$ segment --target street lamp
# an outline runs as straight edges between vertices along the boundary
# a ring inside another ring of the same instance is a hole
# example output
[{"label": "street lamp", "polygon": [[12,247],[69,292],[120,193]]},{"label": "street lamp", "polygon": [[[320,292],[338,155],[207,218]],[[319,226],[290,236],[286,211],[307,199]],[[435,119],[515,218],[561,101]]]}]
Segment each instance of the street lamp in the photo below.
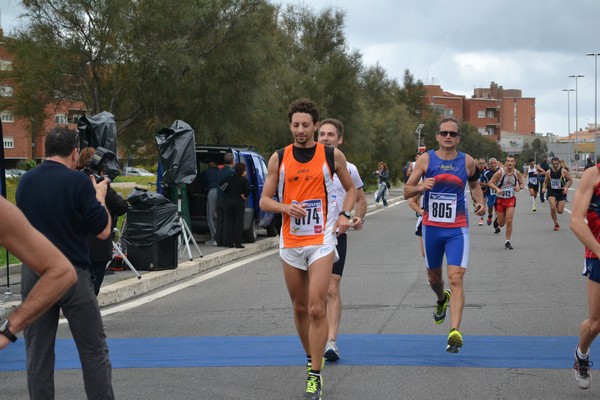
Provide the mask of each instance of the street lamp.
[{"label": "street lamp", "polygon": [[575,150],[576,158],[575,156],[576,166],[576,174],[578,171],[578,157],[579,159],[578,150],[578,131],[579,133],[578,126],[578,88],[577,81],[578,83],[578,78],[584,77],[584,75],[572,75],[568,76],[571,78],[575,78],[575,86],[576,105],[575,109],[576,115],[576,122],[575,120],[576,128]]},{"label": "street lamp", "polygon": [[[563,92],[567,92],[568,96],[568,135],[569,137],[571,132],[570,127],[570,92],[575,91],[575,89],[562,89]],[[569,152],[569,166],[570,164],[570,150]]]},{"label": "street lamp", "polygon": [[595,110],[594,129],[594,141],[598,129],[597,124],[597,57],[600,53],[588,53],[585,55],[590,56],[594,56],[595,60]]},{"label": "street lamp", "polygon": [[424,125],[425,124],[419,124],[419,125],[416,130],[416,132],[418,135],[418,147],[417,151],[420,152],[421,152],[421,147],[422,149],[421,142],[421,130],[423,129]]}]

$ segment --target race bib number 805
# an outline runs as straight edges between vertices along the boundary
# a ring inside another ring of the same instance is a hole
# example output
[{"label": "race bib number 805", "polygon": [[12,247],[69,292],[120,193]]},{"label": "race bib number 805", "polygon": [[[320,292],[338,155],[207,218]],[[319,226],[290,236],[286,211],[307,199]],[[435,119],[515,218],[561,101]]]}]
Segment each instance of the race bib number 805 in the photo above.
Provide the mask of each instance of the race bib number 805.
[{"label": "race bib number 805", "polygon": [[457,194],[441,193],[429,193],[428,216],[429,221],[437,222],[452,223],[456,221],[457,201]]}]

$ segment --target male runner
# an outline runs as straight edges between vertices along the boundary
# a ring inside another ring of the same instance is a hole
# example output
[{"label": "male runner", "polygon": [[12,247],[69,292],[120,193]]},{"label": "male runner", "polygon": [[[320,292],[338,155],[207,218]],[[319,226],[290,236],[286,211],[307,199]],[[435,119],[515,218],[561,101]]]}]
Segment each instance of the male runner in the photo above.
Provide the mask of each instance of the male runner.
[{"label": "male runner", "polygon": [[513,250],[513,247],[510,242],[513,228],[513,221],[516,203],[515,193],[524,188],[523,179],[521,173],[515,169],[515,156],[512,154],[508,154],[504,164],[504,168],[499,169],[493,176],[489,183],[489,187],[496,191],[497,198],[495,207],[496,211],[496,218],[493,222],[496,234],[500,232],[500,227],[506,226],[506,230],[505,235],[506,239],[505,244],[505,249]]},{"label": "male runner", "polygon": [[[404,189],[404,197],[409,198],[422,193],[424,208],[422,232],[425,249],[425,259],[429,283],[438,300],[433,316],[434,322],[439,325],[445,320],[447,306],[449,302],[451,313],[451,329],[449,333],[446,351],[456,354],[463,345],[462,335],[459,330],[464,306],[463,278],[467,268],[469,255],[468,206],[465,197],[467,182],[470,188],[472,199],[476,202],[475,213],[480,216],[485,214],[485,206],[481,188],[478,183],[479,173],[476,162],[472,157],[457,150],[457,146],[460,141],[460,129],[459,122],[452,118],[445,118],[440,122],[436,138],[439,145],[438,150],[430,150],[419,158],[411,175]],[[446,256],[448,278],[451,290],[444,290],[444,282],[442,274],[442,267],[444,255]],[[426,178],[420,183],[421,176]]]},{"label": "male runner", "polygon": [[[347,248],[347,233],[338,235],[337,251],[340,259],[333,266],[333,271],[327,295],[327,317],[329,329],[329,333],[324,355],[325,359],[329,361],[338,361],[340,357],[336,341],[338,331],[341,318],[342,306],[340,292],[340,285],[345,263]],[[363,184],[356,166],[347,161],[348,171],[357,190],[356,211],[350,226],[356,230],[362,229],[367,207],[367,201],[363,189]],[[322,121],[318,130],[318,142],[327,146],[337,148],[343,142],[344,130],[342,122],[335,119],[329,118]],[[334,178],[334,186],[336,198],[336,203],[334,215],[338,215],[341,211],[346,192],[335,173]]]},{"label": "male runner", "polygon": [[[488,166],[486,162],[485,158],[480,158],[478,161],[478,168],[480,172],[480,184],[484,198],[487,198],[487,194],[489,191],[487,187],[482,184],[482,180],[486,171],[488,170]],[[479,219],[478,225],[481,226],[483,225],[483,217],[482,215]]]},{"label": "male runner", "polygon": [[529,159],[529,164],[526,169],[526,172],[528,180],[528,187],[530,195],[530,199],[532,202],[532,212],[536,212],[536,199],[538,194],[540,181],[538,177],[545,173],[545,172],[540,166],[535,163],[534,159]]},{"label": "male runner", "polygon": [[489,187],[489,182],[498,168],[498,164],[497,159],[493,157],[489,159],[489,166],[486,170],[482,172],[480,179],[480,184],[482,188],[483,193],[486,199],[487,208],[488,212],[487,220],[487,224],[489,227],[492,223],[493,210],[496,202],[496,192],[493,188]]},{"label": "male runner", "polygon": [[[283,220],[280,237],[280,252],[286,284],[293,306],[295,325],[307,356],[307,367],[308,371],[306,389],[303,400],[320,400],[322,391],[321,367],[328,333],[328,324],[326,315],[327,293],[331,280],[333,264],[337,259],[336,246],[337,242],[336,233],[345,234],[352,220],[350,212],[356,201],[356,190],[348,170],[345,157],[340,150],[315,143],[314,136],[319,126],[319,113],[314,102],[307,99],[300,99],[289,105],[288,118],[294,143],[272,154],[268,164],[268,173],[260,200],[260,206],[263,211],[283,213]],[[346,192],[341,214],[335,216],[334,173],[338,177]],[[272,198],[277,191],[279,201]]]},{"label": "male runner", "polygon": [[560,227],[558,223],[558,214],[562,214],[564,210],[568,191],[573,182],[568,170],[562,167],[560,161],[557,157],[551,158],[551,168],[546,173],[546,178],[544,181],[543,193],[547,192],[547,196],[550,207],[551,214],[554,224],[554,231],[558,231]]},{"label": "male runner", "polygon": [[578,386],[582,389],[588,389],[591,385],[589,350],[592,343],[600,331],[600,272],[600,168],[600,163],[595,166],[585,170],[576,191],[572,206],[571,229],[585,247],[585,262],[584,273],[588,278],[587,282],[588,296],[588,318],[581,323],[579,329],[579,341],[574,353],[575,361],[572,371],[572,375]]}]

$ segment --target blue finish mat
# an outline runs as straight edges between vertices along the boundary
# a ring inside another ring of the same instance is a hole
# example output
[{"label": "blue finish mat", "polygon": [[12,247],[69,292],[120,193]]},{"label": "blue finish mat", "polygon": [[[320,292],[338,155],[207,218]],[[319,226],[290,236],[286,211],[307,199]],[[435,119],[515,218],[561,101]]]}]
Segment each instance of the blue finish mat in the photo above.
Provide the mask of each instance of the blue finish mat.
[{"label": "blue finish mat", "polygon": [[[446,353],[446,335],[387,335],[361,334],[357,335],[340,335],[337,340],[342,358],[338,365],[467,367],[488,368],[570,368],[578,337],[522,336],[464,336],[465,345],[458,354]],[[216,337],[113,338],[108,340],[111,361],[114,368],[160,368],[270,366],[296,366],[305,364],[305,356],[297,336],[223,336]],[[25,347],[22,339],[0,352],[0,371],[25,371]],[[61,339],[56,342],[56,369],[80,369],[80,363],[74,342],[70,339]]]}]

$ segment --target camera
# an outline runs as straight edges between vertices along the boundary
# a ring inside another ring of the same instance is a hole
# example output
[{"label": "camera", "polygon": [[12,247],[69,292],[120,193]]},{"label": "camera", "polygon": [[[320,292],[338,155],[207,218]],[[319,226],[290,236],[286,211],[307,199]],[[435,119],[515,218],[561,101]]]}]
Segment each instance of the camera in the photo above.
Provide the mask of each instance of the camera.
[{"label": "camera", "polygon": [[97,183],[101,182],[105,178],[99,174],[104,171],[106,176],[107,176],[113,181],[119,173],[119,165],[115,153],[103,147],[98,147],[90,159],[87,165],[82,171],[88,175],[93,175]]}]

